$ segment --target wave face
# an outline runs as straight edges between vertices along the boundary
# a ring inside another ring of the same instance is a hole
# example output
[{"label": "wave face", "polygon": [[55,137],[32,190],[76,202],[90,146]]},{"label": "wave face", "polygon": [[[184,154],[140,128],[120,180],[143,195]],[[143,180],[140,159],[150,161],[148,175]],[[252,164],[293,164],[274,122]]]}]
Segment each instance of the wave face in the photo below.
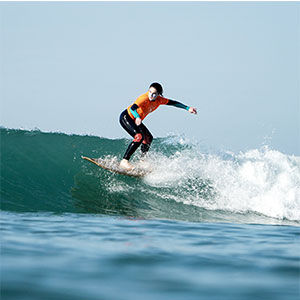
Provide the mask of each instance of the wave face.
[{"label": "wave face", "polygon": [[[1,209],[9,211],[31,212],[46,211],[61,213],[95,213],[121,215],[130,217],[175,219],[193,221],[292,224],[300,223],[300,157],[289,156],[266,147],[237,154],[229,153],[211,154],[202,152],[199,146],[186,142],[181,137],[171,137],[155,139],[149,155],[146,160],[155,170],[143,179],[139,179],[113,174],[81,159],[81,155],[121,159],[130,140],[124,139],[109,139],[92,136],[70,135],[59,133],[49,133],[1,128]],[[138,153],[133,160],[140,158]]]}]

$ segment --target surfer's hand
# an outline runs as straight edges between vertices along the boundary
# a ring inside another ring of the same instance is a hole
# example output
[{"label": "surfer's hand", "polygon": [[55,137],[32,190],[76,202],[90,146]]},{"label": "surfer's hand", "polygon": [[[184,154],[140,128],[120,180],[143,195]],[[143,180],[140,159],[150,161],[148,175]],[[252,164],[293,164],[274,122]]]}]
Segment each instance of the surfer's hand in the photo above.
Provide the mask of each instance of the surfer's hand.
[{"label": "surfer's hand", "polygon": [[138,127],[142,122],[141,118],[137,118],[135,119],[135,123]]},{"label": "surfer's hand", "polygon": [[188,111],[193,114],[197,114],[197,112],[196,108],[192,107],[190,107]]}]

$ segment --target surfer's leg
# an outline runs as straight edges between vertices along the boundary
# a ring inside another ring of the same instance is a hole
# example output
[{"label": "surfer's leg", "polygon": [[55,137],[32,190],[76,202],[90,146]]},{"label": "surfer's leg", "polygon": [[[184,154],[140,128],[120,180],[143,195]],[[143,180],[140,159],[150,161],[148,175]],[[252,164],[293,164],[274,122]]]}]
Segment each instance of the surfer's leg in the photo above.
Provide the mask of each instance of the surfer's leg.
[{"label": "surfer's leg", "polygon": [[127,110],[125,110],[121,113],[120,118],[120,123],[123,128],[133,137],[139,132],[140,132],[135,123],[133,119],[128,115]]},{"label": "surfer's leg", "polygon": [[141,144],[144,139],[144,135],[140,128],[140,126],[137,126],[132,118],[128,115],[127,110],[126,110],[121,114],[120,119],[121,126],[135,139],[130,143],[123,157],[123,159],[129,160],[130,158],[137,149]]},{"label": "surfer's leg", "polygon": [[130,144],[127,149],[123,157],[123,159],[129,160],[130,158],[137,149],[141,144],[143,140],[143,135],[141,133],[137,133],[134,137],[134,139]]},{"label": "surfer's leg", "polygon": [[144,138],[142,142],[141,150],[143,155],[144,155],[149,151],[151,143],[152,143],[153,137],[148,128],[143,124],[140,125],[142,131],[144,135]]}]

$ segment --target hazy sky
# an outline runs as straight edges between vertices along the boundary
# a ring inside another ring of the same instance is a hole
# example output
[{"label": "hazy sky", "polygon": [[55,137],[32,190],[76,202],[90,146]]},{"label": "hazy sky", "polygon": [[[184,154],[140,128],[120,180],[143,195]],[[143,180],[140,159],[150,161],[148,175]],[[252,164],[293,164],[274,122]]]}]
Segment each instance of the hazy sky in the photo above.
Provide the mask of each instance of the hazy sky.
[{"label": "hazy sky", "polygon": [[119,114],[141,94],[145,92],[152,81],[162,82],[165,91],[164,96],[198,108],[198,116],[192,115],[183,110],[169,106],[161,107],[145,119],[145,124],[156,138],[173,134],[184,134],[188,139],[198,141],[203,147],[236,151],[258,148],[265,143],[284,153],[300,155],[300,71],[300,7],[299,2],[249,2],[206,2],[35,2],[0,2],[0,73],[1,125],[6,127],[32,129],[36,127],[43,131],[59,131],[69,133],[86,133],[112,138],[129,137],[119,124]]}]

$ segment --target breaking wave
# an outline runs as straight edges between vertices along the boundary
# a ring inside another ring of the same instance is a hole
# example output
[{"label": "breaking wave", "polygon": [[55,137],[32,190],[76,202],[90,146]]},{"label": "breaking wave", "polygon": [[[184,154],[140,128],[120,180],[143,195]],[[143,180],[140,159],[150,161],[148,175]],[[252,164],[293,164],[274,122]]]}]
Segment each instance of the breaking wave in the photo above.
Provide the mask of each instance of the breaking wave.
[{"label": "breaking wave", "polygon": [[[73,212],[111,214],[131,217],[177,219],[190,221],[295,224],[300,222],[300,157],[286,155],[278,151],[265,147],[238,153],[203,153],[200,146],[187,142],[182,138],[174,136],[155,139],[146,162],[153,168],[153,172],[140,179],[113,174],[81,159],[81,155],[117,159],[121,158],[129,142],[127,139],[110,139],[85,135],[69,135],[62,133],[45,133],[37,130],[31,131],[1,128],[1,209],[9,211],[49,211],[59,213]],[[138,160],[139,156],[137,153],[133,160]]]}]

